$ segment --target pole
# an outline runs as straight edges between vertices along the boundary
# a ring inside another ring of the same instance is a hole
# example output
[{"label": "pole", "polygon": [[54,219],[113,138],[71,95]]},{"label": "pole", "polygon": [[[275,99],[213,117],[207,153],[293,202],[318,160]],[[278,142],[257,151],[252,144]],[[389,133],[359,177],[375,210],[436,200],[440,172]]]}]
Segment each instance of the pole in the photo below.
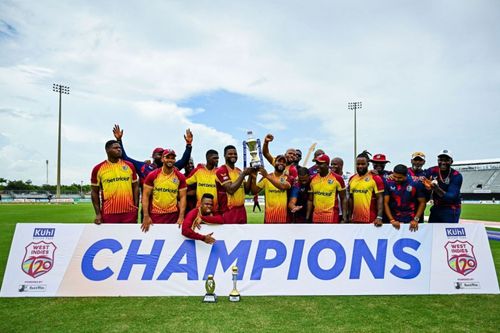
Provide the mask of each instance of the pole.
[{"label": "pole", "polygon": [[356,173],[357,145],[357,109],[361,109],[362,107],[362,102],[349,102],[348,105],[348,109],[354,111],[354,173]]},{"label": "pole", "polygon": [[49,162],[50,161],[46,160],[46,182],[47,186],[49,184],[48,181],[48,174]]},{"label": "pole", "polygon": [[61,176],[61,135],[62,113],[62,94],[69,94],[69,87],[58,84],[53,84],[53,91],[59,93],[59,106],[58,129],[58,141],[57,164],[57,179],[56,194],[56,198],[60,198]]},{"label": "pole", "polygon": [[60,199],[61,174],[61,121],[61,115],[62,93],[60,89],[59,91],[59,112],[58,133],[58,142],[57,163],[57,181],[56,194],[56,198]]},{"label": "pole", "polygon": [[354,108],[354,165],[354,171],[356,171],[356,165],[357,147],[357,117],[356,119],[357,111],[355,106]]}]

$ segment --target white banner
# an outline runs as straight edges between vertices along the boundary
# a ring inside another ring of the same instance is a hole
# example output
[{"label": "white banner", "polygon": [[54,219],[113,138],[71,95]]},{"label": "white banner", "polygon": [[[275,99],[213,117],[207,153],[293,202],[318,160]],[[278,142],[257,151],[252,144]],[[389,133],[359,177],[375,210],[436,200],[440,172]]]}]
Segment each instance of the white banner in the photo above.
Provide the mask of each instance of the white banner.
[{"label": "white banner", "polygon": [[205,294],[204,283],[208,274],[214,274],[217,295],[228,295],[232,288],[231,266],[236,265],[239,270],[237,286],[242,295],[358,295],[415,294],[500,293],[485,227],[477,224],[422,224],[417,232],[409,232],[407,224],[398,231],[388,224],[378,228],[371,225],[203,225],[201,233],[213,232],[217,242],[213,245],[184,238],[176,225],[154,225],[147,234],[141,233],[139,225],[47,224],[24,224],[17,224],[0,295],[4,297],[90,296],[200,296]]}]

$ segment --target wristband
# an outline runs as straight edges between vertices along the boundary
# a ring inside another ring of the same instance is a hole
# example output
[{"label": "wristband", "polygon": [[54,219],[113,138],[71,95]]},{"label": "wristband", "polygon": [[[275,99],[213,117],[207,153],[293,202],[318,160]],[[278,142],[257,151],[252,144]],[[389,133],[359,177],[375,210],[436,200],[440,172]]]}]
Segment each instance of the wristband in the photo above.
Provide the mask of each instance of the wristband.
[{"label": "wristband", "polygon": [[382,220],[384,218],[381,216],[377,216],[376,219],[378,219]]}]

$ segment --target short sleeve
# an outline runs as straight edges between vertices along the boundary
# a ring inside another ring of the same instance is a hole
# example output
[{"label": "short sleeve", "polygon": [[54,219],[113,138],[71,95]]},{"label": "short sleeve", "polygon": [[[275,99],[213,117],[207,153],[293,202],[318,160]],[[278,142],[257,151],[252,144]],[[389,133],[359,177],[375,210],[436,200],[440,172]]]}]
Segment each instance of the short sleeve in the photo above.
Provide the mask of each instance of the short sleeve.
[{"label": "short sleeve", "polygon": [[187,185],[191,185],[197,183],[197,169],[196,169],[192,171],[186,179],[186,183]]},{"label": "short sleeve", "polygon": [[99,164],[94,167],[91,174],[91,185],[94,186],[100,186],[100,180],[98,176],[98,172],[100,168],[101,164]]},{"label": "short sleeve", "polygon": [[[146,178],[144,182],[144,184],[145,186],[154,187],[154,181],[156,177],[157,173],[158,172],[154,171],[150,173],[149,173]],[[160,170],[162,169],[157,169]]]},{"label": "short sleeve", "polygon": [[340,186],[338,190],[341,191],[346,189],[344,188],[346,188],[344,179],[340,176],[336,175],[334,175],[336,179]]},{"label": "short sleeve", "polygon": [[125,161],[124,162],[130,167],[132,174],[132,183],[137,182],[138,178],[137,176],[137,172],[134,166],[131,162]]},{"label": "short sleeve", "polygon": [[216,178],[218,182],[222,185],[226,184],[226,183],[230,182],[230,179],[229,174],[227,168],[220,167],[216,172]]},{"label": "short sleeve", "polygon": [[375,190],[374,188],[375,193],[379,193],[383,192],[385,187],[384,188],[384,183],[382,179],[377,175],[373,175],[373,179],[375,184]]},{"label": "short sleeve", "polygon": [[177,175],[179,179],[179,190],[182,190],[187,188],[186,177],[179,172],[178,173]]}]

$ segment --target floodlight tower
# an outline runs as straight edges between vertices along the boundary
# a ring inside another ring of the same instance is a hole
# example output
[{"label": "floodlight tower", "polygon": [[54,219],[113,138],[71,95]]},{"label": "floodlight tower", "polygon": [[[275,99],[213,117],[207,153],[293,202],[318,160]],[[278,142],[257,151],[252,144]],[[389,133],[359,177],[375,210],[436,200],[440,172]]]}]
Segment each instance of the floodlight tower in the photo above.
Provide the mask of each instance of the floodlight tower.
[{"label": "floodlight tower", "polygon": [[357,147],[357,117],[356,119],[357,110],[362,108],[362,102],[349,102],[348,105],[348,109],[350,110],[354,110],[354,172],[356,172],[356,165]]},{"label": "floodlight tower", "polygon": [[59,93],[59,110],[58,133],[58,145],[57,168],[57,181],[56,194],[56,198],[60,199],[60,188],[61,184],[60,180],[61,176],[61,112],[62,94],[69,94],[70,90],[69,86],[65,86],[58,84],[53,84],[53,91]]}]

